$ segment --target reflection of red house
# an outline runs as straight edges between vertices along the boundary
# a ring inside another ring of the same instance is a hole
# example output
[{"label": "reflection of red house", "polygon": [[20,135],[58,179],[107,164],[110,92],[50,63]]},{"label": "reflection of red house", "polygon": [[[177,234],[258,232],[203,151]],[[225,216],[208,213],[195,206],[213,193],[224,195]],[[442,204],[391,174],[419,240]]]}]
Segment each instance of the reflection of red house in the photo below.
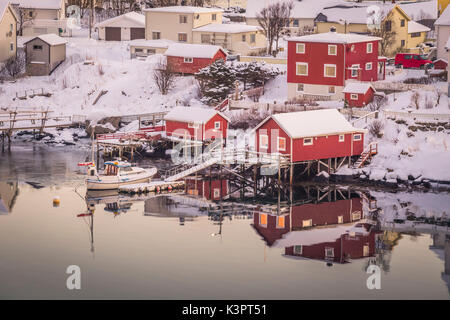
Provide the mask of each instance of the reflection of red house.
[{"label": "reflection of red house", "polygon": [[322,110],[306,111],[276,114],[267,118],[255,128],[256,134],[256,149],[260,152],[290,154],[292,162],[343,157],[362,154],[364,143],[364,130],[353,127],[337,109],[324,109]]},{"label": "reflection of red house", "polygon": [[203,197],[209,200],[220,200],[221,196],[224,197],[228,194],[228,180],[222,180],[222,187],[221,184],[221,180],[208,180],[191,178],[186,180],[186,189],[188,194],[199,196]]},{"label": "reflection of red house", "polygon": [[363,218],[361,199],[356,198],[340,200],[332,202],[324,202],[317,204],[308,204],[291,207],[289,214],[282,216],[272,215],[259,212],[254,212],[254,227],[266,242],[270,246],[285,248],[285,254],[289,256],[297,256],[306,258],[344,262],[350,257],[355,259],[373,255],[375,248],[375,233],[370,224],[358,222]]},{"label": "reflection of red house", "polygon": [[439,59],[433,62],[434,68],[435,69],[444,70],[448,69],[447,68],[448,63],[447,60],[440,58],[442,59]]},{"label": "reflection of red house", "polygon": [[372,102],[374,95],[376,91],[370,83],[348,82],[343,91],[344,95],[345,95],[345,99],[350,107],[362,107]]},{"label": "reflection of red house", "polygon": [[227,117],[221,113],[213,109],[197,107],[175,107],[164,117],[166,124],[166,133],[168,136],[172,136],[200,141],[210,140],[222,137],[222,138],[226,140],[229,121]]},{"label": "reflection of red house", "polygon": [[167,60],[167,65],[171,67],[174,72],[185,74],[193,74],[197,72],[201,69],[210,65],[219,59],[226,60],[227,55],[223,49],[219,46],[211,45],[189,44],[176,43],[169,46],[165,53]]}]

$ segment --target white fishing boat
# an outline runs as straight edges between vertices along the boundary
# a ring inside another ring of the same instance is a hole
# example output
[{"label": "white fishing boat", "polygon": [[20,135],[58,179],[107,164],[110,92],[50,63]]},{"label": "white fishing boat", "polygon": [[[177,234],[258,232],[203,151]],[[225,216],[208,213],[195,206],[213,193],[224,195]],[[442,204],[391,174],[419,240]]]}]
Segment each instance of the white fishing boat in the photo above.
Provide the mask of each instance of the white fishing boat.
[{"label": "white fishing boat", "polygon": [[[129,163],[124,161],[110,161],[105,163],[105,170],[99,173],[94,163],[88,163],[86,183],[88,190],[108,190],[117,189],[121,186],[129,184],[143,183],[150,182],[152,177],[157,173],[157,169],[155,168],[146,169],[133,166]],[[86,165],[85,163],[80,165]]]}]

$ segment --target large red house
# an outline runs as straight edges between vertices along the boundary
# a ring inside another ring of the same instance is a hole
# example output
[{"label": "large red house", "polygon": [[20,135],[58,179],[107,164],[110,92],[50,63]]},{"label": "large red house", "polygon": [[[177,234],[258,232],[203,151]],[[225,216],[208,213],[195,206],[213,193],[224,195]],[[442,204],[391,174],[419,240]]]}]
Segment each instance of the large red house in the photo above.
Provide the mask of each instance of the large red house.
[{"label": "large red house", "polygon": [[359,155],[363,152],[365,130],[356,128],[351,125],[340,112],[335,109],[323,109],[321,110],[305,111],[276,114],[267,118],[258,125],[255,129],[256,148],[258,152],[269,153],[278,153],[290,155],[292,163],[304,161],[336,158]]},{"label": "large red house", "polygon": [[370,83],[358,82],[348,82],[343,90],[344,95],[345,99],[350,107],[363,107],[370,103],[373,99],[376,92],[374,88]]},{"label": "large red house", "polygon": [[176,43],[169,46],[165,53],[167,59],[167,63],[172,69],[172,71],[183,74],[193,74],[197,72],[201,69],[210,65],[217,60],[221,59],[225,61],[227,56],[223,48],[219,46],[211,45],[189,44]]},{"label": "large red house", "polygon": [[315,34],[290,38],[288,42],[288,63],[287,68],[288,98],[291,99],[304,97],[308,98],[340,100],[344,98],[342,92],[347,80],[368,81],[375,81],[379,79],[378,70],[379,63],[385,65],[378,57],[378,47],[380,38],[371,36],[355,34],[344,34],[333,32]]},{"label": "large red house", "polygon": [[164,117],[166,128],[166,135],[190,140],[201,141],[213,140],[220,138],[226,139],[229,121],[227,117],[220,112],[213,109],[200,107],[175,107]]}]

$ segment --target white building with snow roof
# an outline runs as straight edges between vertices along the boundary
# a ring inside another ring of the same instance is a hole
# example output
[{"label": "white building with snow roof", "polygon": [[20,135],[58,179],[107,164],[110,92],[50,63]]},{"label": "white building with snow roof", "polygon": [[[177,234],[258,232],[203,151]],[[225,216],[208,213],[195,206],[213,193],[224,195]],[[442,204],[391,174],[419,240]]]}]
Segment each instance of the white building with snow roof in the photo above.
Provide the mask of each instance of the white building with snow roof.
[{"label": "white building with snow roof", "polygon": [[108,19],[96,24],[95,27],[98,28],[98,34],[99,40],[114,41],[125,41],[139,39],[145,39],[145,15],[134,12],[130,12],[125,14]]},{"label": "white building with snow roof", "polygon": [[435,22],[435,31],[437,36],[437,40],[436,44],[437,48],[437,59],[448,59],[448,54],[446,48],[447,42],[450,37],[450,7],[447,7],[441,15]]}]

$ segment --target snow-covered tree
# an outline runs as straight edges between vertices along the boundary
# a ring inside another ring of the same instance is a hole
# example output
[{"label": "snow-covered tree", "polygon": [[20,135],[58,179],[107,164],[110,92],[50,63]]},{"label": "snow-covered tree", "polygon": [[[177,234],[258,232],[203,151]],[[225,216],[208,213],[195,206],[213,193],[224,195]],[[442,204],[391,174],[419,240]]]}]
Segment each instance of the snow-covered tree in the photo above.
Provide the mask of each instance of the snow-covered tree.
[{"label": "snow-covered tree", "polygon": [[203,97],[202,101],[208,104],[218,103],[225,99],[233,89],[236,78],[236,74],[234,68],[221,59],[216,61],[209,66],[199,70],[195,75],[195,77],[200,84],[199,87],[201,88]]}]

